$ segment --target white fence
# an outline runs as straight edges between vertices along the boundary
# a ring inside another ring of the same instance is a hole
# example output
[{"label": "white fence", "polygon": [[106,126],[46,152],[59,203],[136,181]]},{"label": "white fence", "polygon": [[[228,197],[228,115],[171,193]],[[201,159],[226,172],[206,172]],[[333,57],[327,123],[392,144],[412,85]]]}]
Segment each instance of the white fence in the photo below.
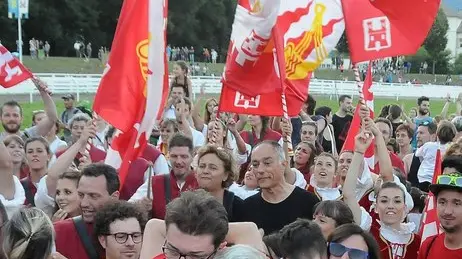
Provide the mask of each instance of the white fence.
[{"label": "white fence", "polygon": [[[462,90],[461,86],[429,85],[395,84],[380,83],[374,83],[372,90],[376,97],[385,97],[397,99],[402,98],[415,98],[424,95],[433,98],[444,98],[448,93],[455,99]],[[101,78],[100,74],[36,74],[48,84],[52,91],[57,95],[68,93],[75,93],[78,101],[80,98],[80,94],[95,94]],[[333,99],[342,94],[348,94],[354,96],[358,94],[357,86],[355,82],[351,81],[325,80],[312,79],[310,83],[309,90],[311,94],[328,96]],[[197,76],[191,78],[193,85],[193,96],[199,93],[202,85],[206,94],[218,95],[221,91],[220,77]],[[22,95],[26,94],[30,96],[30,102],[33,102],[33,98],[37,91],[31,81],[27,81],[10,89],[0,88],[0,95]]]}]

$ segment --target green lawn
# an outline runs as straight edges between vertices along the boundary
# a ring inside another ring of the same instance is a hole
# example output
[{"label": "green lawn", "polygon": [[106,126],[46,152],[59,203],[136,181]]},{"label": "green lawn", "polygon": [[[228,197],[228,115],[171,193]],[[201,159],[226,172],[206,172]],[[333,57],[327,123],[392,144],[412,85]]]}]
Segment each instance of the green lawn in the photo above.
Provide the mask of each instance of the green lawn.
[{"label": "green lawn", "polygon": [[[93,59],[86,61],[83,59],[64,57],[54,57],[44,60],[31,59],[29,56],[24,56],[24,64],[36,73],[66,73],[89,74],[101,74],[104,68],[103,64],[97,59]],[[347,76],[349,80],[354,80],[353,72],[346,70],[344,74],[341,74],[339,70],[324,69],[315,70],[315,76],[320,79],[338,80],[342,80]],[[411,74],[406,74],[403,79],[404,81],[416,79],[422,83],[427,83],[434,82],[435,76],[433,75]],[[225,64],[213,64],[207,63],[209,74],[221,75]],[[444,84],[447,75],[436,75],[436,82],[439,84]],[[462,85],[462,82],[459,76],[453,75],[452,77],[454,85]],[[169,69],[171,70],[174,62],[169,62]],[[204,63],[200,63],[201,69],[204,65]],[[397,77],[393,78],[397,83]]]},{"label": "green lawn", "polygon": [[[36,102],[32,103],[21,103],[23,109],[24,117],[22,128],[29,127],[31,124],[33,111],[43,109],[43,104],[40,102]],[[395,103],[400,105],[403,104],[407,112],[412,107],[416,106],[416,100],[401,100],[398,102],[388,99],[377,99],[375,102],[375,113],[378,114],[383,106],[389,104]],[[336,101],[321,97],[316,97],[317,103],[317,107],[324,106],[328,106],[335,110],[338,106]],[[432,116],[440,114],[441,111],[444,104],[444,100],[431,100],[431,112]],[[63,103],[58,100],[57,105],[59,116],[64,109]],[[451,104],[449,111],[449,114],[454,113],[456,108],[455,104]],[[200,104],[203,105],[203,103]],[[0,130],[3,131],[3,129]]]}]

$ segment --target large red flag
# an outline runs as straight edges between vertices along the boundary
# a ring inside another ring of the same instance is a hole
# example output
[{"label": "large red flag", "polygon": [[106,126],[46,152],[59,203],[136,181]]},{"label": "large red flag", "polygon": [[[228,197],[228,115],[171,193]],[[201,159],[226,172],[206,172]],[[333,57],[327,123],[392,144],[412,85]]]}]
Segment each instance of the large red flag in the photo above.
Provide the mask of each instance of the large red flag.
[{"label": "large red flag", "polygon": [[415,54],[424,41],[436,17],[440,4],[440,0],[346,0],[342,0],[346,26],[346,30],[352,63],[357,63],[362,61],[373,60],[387,57],[412,54]]},{"label": "large red flag", "polygon": [[[344,30],[343,15],[340,0],[320,0],[316,1],[306,0],[297,0],[295,1],[282,1],[279,6],[277,21],[273,29],[271,38],[261,51],[260,61],[263,56],[268,60],[264,62],[256,62],[261,66],[265,66],[265,73],[256,73],[244,66],[240,67],[245,74],[253,80],[251,84],[237,84],[231,87],[228,83],[232,78],[240,79],[240,74],[228,69],[228,62],[224,77],[220,103],[220,111],[225,111],[246,114],[255,114],[269,116],[283,116],[281,96],[283,89],[286,96],[289,116],[297,115],[308,93],[308,86],[311,74],[322,62],[336,45]],[[246,20],[240,20],[236,18],[233,28],[233,35],[237,21],[247,25]],[[265,8],[265,5],[257,1],[259,8]],[[283,73],[279,73],[279,67],[283,68]],[[251,10],[255,9],[255,6],[250,5]]]},{"label": "large red flag", "polygon": [[14,86],[32,77],[32,73],[15,58],[4,46],[0,44],[0,86],[7,88]]},{"label": "large red flag", "polygon": [[160,116],[168,91],[168,67],[165,53],[166,41],[167,0],[162,1],[156,0],[124,0],[115,36],[113,42],[110,58],[96,95],[94,105],[95,112],[118,130],[113,140],[106,159],[107,163],[119,169],[119,175],[122,187],[128,170],[128,166],[144,150],[156,119]]},{"label": "large red flag", "polygon": [[[436,198],[432,192],[429,192],[428,195],[424,211],[423,212],[421,226],[419,232],[421,239],[421,244],[429,237],[437,235],[441,233],[440,227],[440,223],[438,219],[437,211],[436,206]],[[442,173],[441,166],[442,162],[441,153],[440,149],[438,149],[436,154],[435,163],[435,167],[432,181],[433,185],[437,183],[437,179]]]},{"label": "large red flag", "polygon": [[[343,146],[342,150],[354,151],[355,136],[357,135],[361,127],[361,119],[359,113],[361,103],[358,102],[355,111],[346,139]],[[362,91],[364,96],[364,100],[366,104],[370,111],[371,118],[374,118],[374,94],[370,91],[372,84],[372,62],[370,62],[368,66],[366,77],[363,84]],[[365,154],[365,159],[371,171],[374,169],[374,142],[372,142]]]}]

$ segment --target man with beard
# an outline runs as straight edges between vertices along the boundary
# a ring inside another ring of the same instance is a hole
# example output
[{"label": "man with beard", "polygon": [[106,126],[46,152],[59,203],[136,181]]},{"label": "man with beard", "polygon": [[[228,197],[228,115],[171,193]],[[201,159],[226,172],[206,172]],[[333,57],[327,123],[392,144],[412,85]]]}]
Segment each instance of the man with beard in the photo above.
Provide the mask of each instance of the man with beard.
[{"label": "man with beard", "polygon": [[[418,126],[416,134],[416,139],[417,147],[419,148],[428,142],[432,142],[436,141],[436,137],[437,125],[431,122],[424,122]],[[412,184],[412,186],[419,187],[419,181],[417,175],[421,162],[419,158],[415,156],[415,153],[412,153],[405,156],[403,160],[406,164],[411,166],[406,168],[408,181]]]},{"label": "man with beard", "polygon": [[343,145],[346,139],[353,116],[352,117],[351,113],[353,109],[351,96],[345,95],[341,95],[339,98],[339,108],[337,112],[333,115],[332,120],[332,125],[334,129],[334,133],[336,145],[337,150],[342,150]]},{"label": "man with beard", "polygon": [[48,133],[58,120],[58,117],[55,103],[53,101],[50,95],[38,85],[43,83],[41,81],[33,80],[34,83],[39,91],[44,104],[45,109],[46,117],[42,120],[36,125],[30,128],[25,129],[25,131],[21,131],[20,129],[23,119],[23,112],[21,107],[19,103],[15,101],[9,101],[5,103],[1,106],[0,113],[1,120],[4,132],[0,133],[0,141],[2,141],[6,136],[15,134],[20,136],[24,139],[37,136],[46,136]]},{"label": "man with beard", "polygon": [[[422,124],[426,122],[429,123],[433,122],[433,119],[429,116],[430,114],[430,102],[429,98],[425,96],[421,96],[417,101],[418,107],[418,111],[417,115],[414,119],[415,129],[417,131],[417,127]],[[416,138],[417,132],[415,133],[413,138],[412,145],[414,149],[417,147],[417,143]]]},{"label": "man with beard", "polygon": [[425,240],[422,245],[419,254],[419,259],[432,259],[441,258],[462,259],[462,162],[460,156],[448,156],[443,160],[442,165],[443,174],[437,178],[437,183],[430,185],[430,189],[435,196],[437,201],[437,212],[441,227],[444,231],[442,234],[430,237]]},{"label": "man with beard", "polygon": [[[191,164],[193,159],[193,144],[192,139],[179,133],[172,136],[169,142],[169,158],[171,170],[169,174],[165,174],[152,176],[151,180],[148,179],[144,184],[140,186],[134,195],[130,198],[129,202],[140,202],[145,208],[152,209],[152,218],[164,219],[166,211],[166,205],[175,198],[179,197],[182,192],[199,188],[194,173],[191,168]],[[152,194],[153,199],[151,200],[148,194],[149,187]]]}]

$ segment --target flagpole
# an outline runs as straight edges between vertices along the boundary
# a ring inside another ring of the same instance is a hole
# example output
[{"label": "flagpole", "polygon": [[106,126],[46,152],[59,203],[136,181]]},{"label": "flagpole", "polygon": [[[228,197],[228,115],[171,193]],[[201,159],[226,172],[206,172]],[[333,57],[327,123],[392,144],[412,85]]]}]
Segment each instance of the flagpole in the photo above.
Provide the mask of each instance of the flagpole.
[{"label": "flagpole", "polygon": [[21,14],[19,4],[19,0],[17,2],[17,13],[18,31],[18,47],[19,57],[20,63],[23,63],[22,43],[22,29],[21,18]]},{"label": "flagpole", "polygon": [[359,95],[359,102],[363,105],[365,105],[364,96],[364,94],[362,90],[361,80],[359,72],[359,68],[358,68],[357,64],[353,64],[353,68],[355,79],[356,84],[357,84]]}]

